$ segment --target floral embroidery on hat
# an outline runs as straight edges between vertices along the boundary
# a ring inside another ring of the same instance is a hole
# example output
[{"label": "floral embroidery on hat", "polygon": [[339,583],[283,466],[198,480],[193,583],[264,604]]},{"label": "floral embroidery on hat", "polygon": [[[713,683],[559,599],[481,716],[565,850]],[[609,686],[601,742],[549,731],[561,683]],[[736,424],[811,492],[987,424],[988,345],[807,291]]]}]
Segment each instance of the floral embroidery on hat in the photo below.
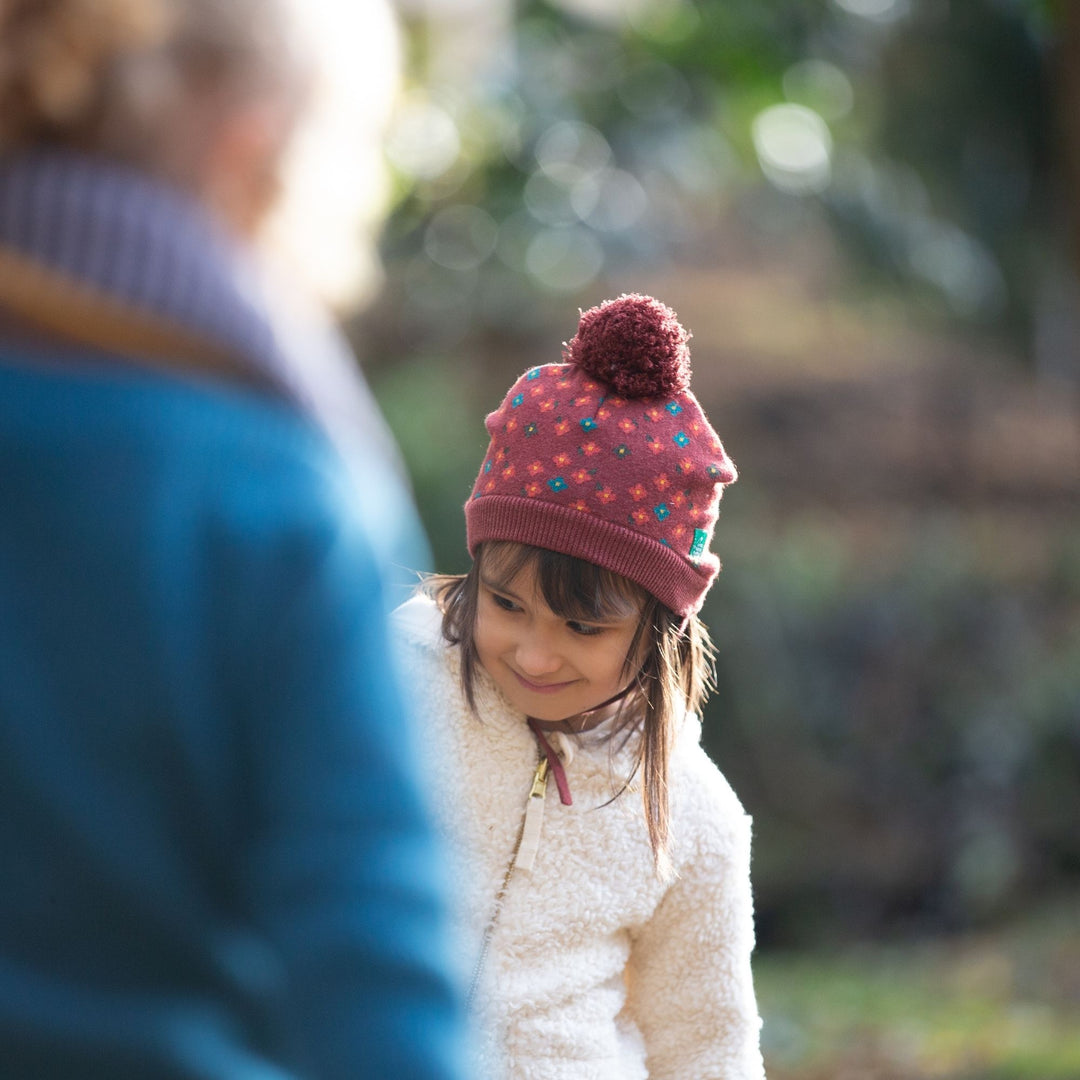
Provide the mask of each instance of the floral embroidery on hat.
[{"label": "floral embroidery on hat", "polygon": [[557,435],[565,435],[570,427],[570,421],[559,418],[554,425],[554,429]]},{"label": "floral embroidery on hat", "polygon": [[578,499],[570,504],[571,508],[583,512],[589,512],[590,508],[584,500]]},{"label": "floral embroidery on hat", "polygon": [[661,491],[665,490],[670,486],[671,482],[666,473],[661,473],[654,478],[654,485]]},{"label": "floral embroidery on hat", "polygon": [[632,522],[640,526],[646,524],[649,520],[649,513],[647,509],[643,507],[638,507],[633,510],[629,517]]},{"label": "floral embroidery on hat", "polygon": [[528,469],[529,474],[535,476],[543,473],[544,469],[543,463],[537,460],[529,464]]},{"label": "floral embroidery on hat", "polygon": [[575,482],[579,484],[587,482],[593,474],[592,471],[584,468],[577,468],[571,475]]},{"label": "floral embroidery on hat", "polygon": [[568,468],[572,463],[572,459],[570,454],[564,451],[560,451],[551,459],[557,468]]},{"label": "floral embroidery on hat", "polygon": [[616,496],[612,490],[606,487],[601,487],[596,491],[596,496],[602,503],[607,504],[615,500]]},{"label": "floral embroidery on hat", "polygon": [[550,489],[554,492],[559,492],[569,487],[566,481],[561,475],[548,480],[547,483]]},{"label": "floral embroidery on hat", "polygon": [[681,405],[675,401],[671,401],[665,405],[666,410],[673,416],[680,414],[683,410]]},{"label": "floral embroidery on hat", "polygon": [[680,430],[671,439],[680,447],[684,447],[688,445],[691,440],[689,436],[684,431]]},{"label": "floral embroidery on hat", "polygon": [[580,449],[583,454],[590,456],[599,453],[601,448],[594,441],[589,441],[581,446]]},{"label": "floral embroidery on hat", "polygon": [[628,434],[634,431],[637,427],[637,423],[628,417],[625,417],[620,420],[618,426],[623,432]]},{"label": "floral embroidery on hat", "polygon": [[556,403],[554,399],[547,399],[539,404],[540,411],[549,412],[555,408]]},{"label": "floral embroidery on hat", "polygon": [[643,484],[639,482],[632,487],[628,489],[631,496],[635,501],[639,501],[647,497],[648,493],[647,490]]},{"label": "floral embroidery on hat", "polygon": [[533,481],[526,484],[523,489],[526,495],[530,497],[535,497],[541,494],[543,487],[541,483]]},{"label": "floral embroidery on hat", "polygon": [[662,522],[670,516],[670,512],[666,504],[661,503],[652,508],[657,519]]},{"label": "floral embroidery on hat", "polygon": [[523,432],[528,437],[534,436],[538,430],[538,425],[536,421],[531,421],[524,425]]},{"label": "floral embroidery on hat", "polygon": [[585,417],[579,421],[581,428],[586,432],[591,431],[597,427],[597,423],[596,420],[590,417]]},{"label": "floral embroidery on hat", "polygon": [[625,444],[620,444],[613,449],[613,452],[616,458],[623,459],[629,456],[631,452],[629,447]]},{"label": "floral embroidery on hat", "polygon": [[511,405],[513,408],[517,408],[521,405],[524,400],[524,393],[519,393],[513,397],[511,401]]},{"label": "floral embroidery on hat", "polygon": [[537,366],[527,372],[526,377],[527,380],[532,381],[540,377],[542,373],[542,367]]}]

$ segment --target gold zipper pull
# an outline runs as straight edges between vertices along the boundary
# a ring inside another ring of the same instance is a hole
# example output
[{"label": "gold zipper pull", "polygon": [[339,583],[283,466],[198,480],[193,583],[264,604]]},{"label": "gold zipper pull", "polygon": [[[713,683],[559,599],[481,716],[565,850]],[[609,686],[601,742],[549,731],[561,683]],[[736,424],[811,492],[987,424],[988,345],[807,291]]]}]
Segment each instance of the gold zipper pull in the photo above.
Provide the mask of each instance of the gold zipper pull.
[{"label": "gold zipper pull", "polygon": [[542,757],[539,762],[533,778],[532,787],[530,791],[530,798],[543,797],[546,795],[546,790],[547,778],[549,770],[549,764],[546,757]]},{"label": "gold zipper pull", "polygon": [[520,840],[513,863],[514,868],[529,872],[533,868],[540,841],[546,798],[546,791],[549,765],[546,757],[541,759],[537,767],[528,799],[526,805]]}]

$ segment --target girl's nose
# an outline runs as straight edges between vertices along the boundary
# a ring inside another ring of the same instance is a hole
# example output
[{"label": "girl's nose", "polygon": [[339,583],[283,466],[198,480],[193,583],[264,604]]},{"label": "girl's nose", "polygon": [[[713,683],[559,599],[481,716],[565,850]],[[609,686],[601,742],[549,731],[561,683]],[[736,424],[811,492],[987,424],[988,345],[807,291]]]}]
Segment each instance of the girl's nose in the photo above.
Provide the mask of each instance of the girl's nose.
[{"label": "girl's nose", "polygon": [[532,635],[520,641],[517,648],[517,665],[522,674],[530,678],[537,678],[553,674],[561,668],[563,661],[559,654],[538,635]]}]

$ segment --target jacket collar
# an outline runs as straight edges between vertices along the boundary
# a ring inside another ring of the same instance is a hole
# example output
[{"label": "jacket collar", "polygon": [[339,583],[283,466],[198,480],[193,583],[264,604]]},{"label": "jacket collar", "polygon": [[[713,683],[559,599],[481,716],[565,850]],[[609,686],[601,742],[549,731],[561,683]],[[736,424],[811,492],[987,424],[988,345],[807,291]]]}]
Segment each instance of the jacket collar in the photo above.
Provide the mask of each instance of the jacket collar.
[{"label": "jacket collar", "polygon": [[285,363],[268,317],[255,262],[206,211],[185,194],[120,165],[59,149],[40,149],[0,158],[0,300],[10,312],[48,333],[100,351],[170,362],[187,370],[216,369],[230,378],[261,382],[285,393]]}]

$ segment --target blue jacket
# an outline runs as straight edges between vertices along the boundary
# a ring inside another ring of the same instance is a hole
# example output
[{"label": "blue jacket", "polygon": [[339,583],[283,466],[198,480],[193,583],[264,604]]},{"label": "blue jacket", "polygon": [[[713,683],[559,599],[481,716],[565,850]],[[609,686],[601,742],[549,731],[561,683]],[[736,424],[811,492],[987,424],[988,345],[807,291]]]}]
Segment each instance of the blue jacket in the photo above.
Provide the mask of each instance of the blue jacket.
[{"label": "blue jacket", "polygon": [[363,521],[338,458],[314,430],[285,409],[242,394],[118,367],[53,367],[0,352],[0,1074],[14,1078],[106,1078],[116,1080],[457,1077],[458,1005],[444,959],[441,887],[410,740],[387,654],[381,590]]}]

